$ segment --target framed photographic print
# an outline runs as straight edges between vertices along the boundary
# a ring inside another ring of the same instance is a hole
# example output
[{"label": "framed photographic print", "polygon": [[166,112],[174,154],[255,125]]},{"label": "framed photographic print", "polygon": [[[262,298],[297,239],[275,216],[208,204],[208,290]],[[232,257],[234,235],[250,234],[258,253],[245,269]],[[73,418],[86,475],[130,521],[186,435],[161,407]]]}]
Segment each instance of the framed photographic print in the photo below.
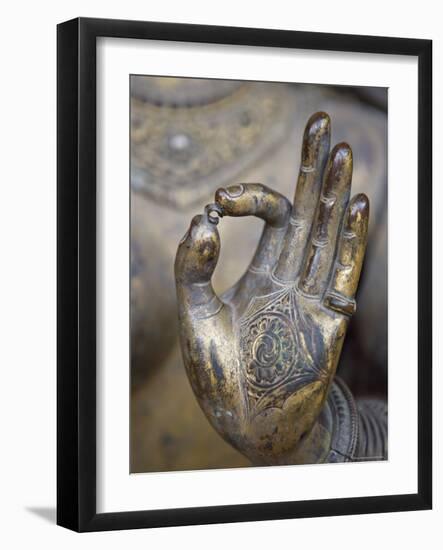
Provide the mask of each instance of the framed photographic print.
[{"label": "framed photographic print", "polygon": [[89,531],[428,509],[432,504],[431,346],[432,42],[425,40],[79,18],[58,25],[58,524],[79,531]]}]

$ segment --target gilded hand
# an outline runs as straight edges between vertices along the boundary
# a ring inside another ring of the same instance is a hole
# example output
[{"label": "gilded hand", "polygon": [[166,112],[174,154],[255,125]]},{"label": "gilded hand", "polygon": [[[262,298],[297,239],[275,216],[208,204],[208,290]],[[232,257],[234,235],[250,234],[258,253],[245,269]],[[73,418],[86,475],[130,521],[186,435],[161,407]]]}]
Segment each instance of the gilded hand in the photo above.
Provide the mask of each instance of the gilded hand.
[{"label": "gilded hand", "polygon": [[[207,207],[204,214],[193,219],[189,230],[179,245],[175,264],[182,350],[185,364],[192,387],[203,410],[214,428],[228,441],[256,464],[280,464],[298,462],[297,452],[302,441],[313,437],[315,424],[324,404],[335,373],[349,320],[355,309],[355,296],[366,247],[369,207],[367,196],[357,195],[349,202],[352,173],[352,151],[347,144],[337,144],[330,154],[330,120],[324,112],[311,116],[305,129],[300,170],[293,206],[282,195],[260,184],[243,184],[217,190],[214,205]],[[220,244],[216,217],[212,211],[224,216],[258,216],[266,222],[262,236],[249,268],[240,280],[219,299],[210,282],[218,259]]]}]

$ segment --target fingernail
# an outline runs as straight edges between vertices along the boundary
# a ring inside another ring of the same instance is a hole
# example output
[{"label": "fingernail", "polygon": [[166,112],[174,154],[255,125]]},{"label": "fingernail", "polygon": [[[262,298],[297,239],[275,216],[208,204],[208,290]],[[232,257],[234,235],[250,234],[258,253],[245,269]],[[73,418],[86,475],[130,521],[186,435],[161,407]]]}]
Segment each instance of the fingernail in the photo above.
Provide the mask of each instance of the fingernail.
[{"label": "fingernail", "polygon": [[232,198],[234,198],[238,197],[242,195],[244,191],[244,186],[241,184],[237,184],[235,185],[229,186],[225,191],[228,196]]},{"label": "fingernail", "polygon": [[216,203],[213,203],[206,205],[204,210],[207,220],[211,223],[215,225],[219,224],[219,218],[223,217],[223,211],[221,206]]}]

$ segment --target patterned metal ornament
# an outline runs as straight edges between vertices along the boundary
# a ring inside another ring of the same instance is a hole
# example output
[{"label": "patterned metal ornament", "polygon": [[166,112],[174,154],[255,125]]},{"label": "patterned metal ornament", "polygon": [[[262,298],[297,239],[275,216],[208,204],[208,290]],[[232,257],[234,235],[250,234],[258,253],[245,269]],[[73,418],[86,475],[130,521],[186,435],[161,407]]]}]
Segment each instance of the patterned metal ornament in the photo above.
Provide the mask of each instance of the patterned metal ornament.
[{"label": "patterned metal ornament", "polygon": [[[149,80],[144,95],[141,90],[131,103],[131,125],[132,131],[131,154],[131,180],[134,190],[145,193],[157,201],[172,205],[177,208],[185,208],[200,201],[219,186],[229,181],[243,170],[258,160],[262,155],[280,142],[288,132],[288,114],[290,106],[290,97],[286,88],[279,85],[242,84],[225,82],[225,86],[214,87],[213,81],[186,81],[187,87],[183,90],[184,81],[179,79],[160,79],[166,82],[166,98]],[[199,99],[189,103],[193,84]]]}]

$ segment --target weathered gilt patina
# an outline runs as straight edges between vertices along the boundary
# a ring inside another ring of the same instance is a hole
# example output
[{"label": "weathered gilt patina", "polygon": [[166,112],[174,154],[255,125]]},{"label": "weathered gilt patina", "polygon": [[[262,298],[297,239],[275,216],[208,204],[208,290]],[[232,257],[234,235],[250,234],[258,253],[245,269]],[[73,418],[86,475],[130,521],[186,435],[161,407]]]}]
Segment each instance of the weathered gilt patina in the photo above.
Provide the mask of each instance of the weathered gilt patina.
[{"label": "weathered gilt patina", "polygon": [[[320,112],[311,117],[305,129],[299,174],[293,205],[280,193],[260,184],[240,184],[217,190],[213,204],[207,206],[203,214],[193,218],[189,229],[179,244],[175,266],[182,352],[186,369],[197,400],[212,425],[223,438],[256,464],[287,464],[386,458],[386,405],[377,401],[356,402],[343,382],[334,378],[349,321],[356,308],[355,298],[366,249],[369,213],[369,201],[363,193],[350,198],[353,163],[352,150],[346,143],[340,143],[330,151],[331,124],[328,114]],[[248,269],[237,283],[221,297],[215,294],[211,281],[220,251],[220,239],[217,224],[222,216],[255,216],[264,220],[265,226],[256,251]]]}]

